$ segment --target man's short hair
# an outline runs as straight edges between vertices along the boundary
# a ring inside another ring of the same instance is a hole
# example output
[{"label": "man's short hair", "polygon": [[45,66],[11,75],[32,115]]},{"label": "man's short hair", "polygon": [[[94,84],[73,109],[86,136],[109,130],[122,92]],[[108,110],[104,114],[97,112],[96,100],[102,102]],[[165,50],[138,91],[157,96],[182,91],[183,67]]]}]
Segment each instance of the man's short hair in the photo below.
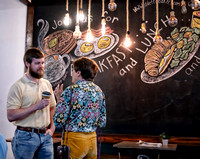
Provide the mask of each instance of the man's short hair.
[{"label": "man's short hair", "polygon": [[77,59],[73,62],[73,65],[74,69],[76,72],[79,71],[81,72],[81,76],[86,80],[90,81],[94,81],[93,80],[95,77],[98,71],[98,67],[97,63],[93,60],[89,58],[85,57],[81,57]]},{"label": "man's short hair", "polygon": [[27,50],[24,55],[23,60],[26,67],[26,64],[25,63],[27,62],[31,64],[32,63],[32,59],[34,58],[39,59],[40,58],[44,58],[44,53],[39,49],[35,48],[31,48]]}]

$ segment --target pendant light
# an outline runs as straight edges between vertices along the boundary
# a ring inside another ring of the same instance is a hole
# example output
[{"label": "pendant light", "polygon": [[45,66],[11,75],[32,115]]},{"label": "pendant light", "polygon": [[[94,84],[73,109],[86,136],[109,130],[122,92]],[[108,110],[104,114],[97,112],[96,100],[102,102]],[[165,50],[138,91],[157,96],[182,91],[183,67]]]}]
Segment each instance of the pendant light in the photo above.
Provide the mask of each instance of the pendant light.
[{"label": "pendant light", "polygon": [[80,3],[80,8],[79,15],[79,19],[82,23],[84,21],[85,17],[83,10],[83,0],[81,0]]},{"label": "pendant light", "polygon": [[144,0],[142,0],[142,22],[140,31],[143,33],[146,33],[146,29],[145,18],[145,9]]},{"label": "pendant light", "polygon": [[88,28],[87,32],[86,39],[87,42],[91,42],[93,39],[94,38],[91,31],[91,23],[90,19],[91,13],[91,0],[89,0],[88,7]]},{"label": "pendant light", "polygon": [[64,23],[65,25],[69,25],[71,21],[70,17],[69,17],[68,4],[68,0],[66,0],[66,13],[64,19]]},{"label": "pendant light", "polygon": [[191,0],[191,8],[194,10],[198,10],[200,7],[200,1],[198,0]]},{"label": "pendant light", "polygon": [[75,30],[73,34],[73,37],[76,39],[80,39],[82,35],[81,30],[80,32],[79,19],[80,19],[79,14],[79,0],[77,0],[77,10],[76,21]]},{"label": "pendant light", "polygon": [[126,28],[126,35],[125,39],[124,44],[126,47],[130,47],[130,46],[132,43],[130,37],[129,24],[129,0],[127,0],[126,3],[126,19],[127,23]]},{"label": "pendant light", "polygon": [[186,14],[187,12],[186,2],[183,0],[181,2],[181,12],[182,14]]},{"label": "pendant light", "polygon": [[156,22],[157,26],[156,24],[156,30],[155,37],[153,39],[154,43],[159,43],[163,41],[163,39],[160,35],[159,28],[159,8],[158,1],[160,0],[156,0]]},{"label": "pendant light", "polygon": [[171,0],[171,4],[170,17],[168,20],[168,25],[171,27],[175,27],[178,23],[178,21],[176,17],[175,16],[175,12],[173,6],[173,0]]},{"label": "pendant light", "polygon": [[117,8],[117,3],[116,5],[115,0],[110,0],[110,3],[108,5],[108,9],[111,11],[115,11]]},{"label": "pendant light", "polygon": [[102,18],[101,22],[102,28],[102,35],[105,35],[106,29],[106,22],[104,12],[105,4],[105,0],[102,0]]}]

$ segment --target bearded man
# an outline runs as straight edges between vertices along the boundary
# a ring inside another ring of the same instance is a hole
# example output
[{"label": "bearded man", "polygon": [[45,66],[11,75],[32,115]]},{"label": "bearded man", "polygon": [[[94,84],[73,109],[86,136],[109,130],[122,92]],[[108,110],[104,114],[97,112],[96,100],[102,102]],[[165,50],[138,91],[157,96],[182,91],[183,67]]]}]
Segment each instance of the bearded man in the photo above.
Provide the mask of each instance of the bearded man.
[{"label": "bearded man", "polygon": [[[7,117],[9,121],[13,123],[16,127],[15,133],[13,138],[11,142],[12,146],[12,149],[15,159],[31,159],[35,158],[40,159],[53,159],[53,147],[52,136],[55,130],[55,126],[54,124],[53,117],[55,110],[56,103],[52,87],[49,81],[42,78],[44,74],[44,55],[42,51],[36,48],[32,48],[27,50],[24,56],[24,62],[26,69],[25,74],[17,81],[11,86],[8,96],[7,101]],[[44,91],[52,93],[51,94],[50,98],[42,99],[42,93]]]}]

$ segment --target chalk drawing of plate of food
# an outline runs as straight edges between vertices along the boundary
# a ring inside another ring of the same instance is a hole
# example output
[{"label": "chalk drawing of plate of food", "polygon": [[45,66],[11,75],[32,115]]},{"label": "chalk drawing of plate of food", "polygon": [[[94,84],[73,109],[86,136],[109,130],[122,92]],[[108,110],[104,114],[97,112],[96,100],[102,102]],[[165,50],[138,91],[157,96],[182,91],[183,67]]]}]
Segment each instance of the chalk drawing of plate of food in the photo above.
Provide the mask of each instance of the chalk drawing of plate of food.
[{"label": "chalk drawing of plate of food", "polygon": [[101,35],[101,30],[92,30],[92,33],[94,37],[94,39],[92,42],[88,42],[85,40],[86,34],[86,32],[83,32],[82,39],[77,41],[77,46],[74,52],[74,55],[78,57],[82,56],[86,56],[90,58],[96,58],[103,55],[107,53],[111,50],[117,45],[119,41],[119,37],[117,34],[113,33],[113,29],[112,31],[108,26],[106,29],[106,35]]},{"label": "chalk drawing of plate of food", "polygon": [[70,63],[70,56],[67,54],[60,56],[62,55],[57,54],[53,54],[51,55],[50,55],[46,57],[45,58],[45,64],[44,62],[45,68],[44,73],[44,78],[48,80],[52,83],[57,81],[61,79],[64,75],[66,73],[66,69],[69,67]]},{"label": "chalk drawing of plate of food", "polygon": [[106,51],[108,52],[108,51],[112,50],[113,47],[116,46],[117,42],[118,44],[119,38],[117,35],[117,34],[112,33],[112,35],[107,35],[101,36],[98,38],[96,38],[95,42],[95,46],[97,46],[93,49],[95,49],[94,52],[95,54],[99,54]]},{"label": "chalk drawing of plate of food", "polygon": [[58,54],[62,55],[63,54],[67,54],[74,48],[76,44],[76,40],[73,36],[73,31],[69,30],[61,30],[54,32],[44,38],[42,42],[42,48],[47,55]]},{"label": "chalk drawing of plate of food", "polygon": [[160,82],[169,78],[176,74],[178,72],[191,60],[198,50],[200,43],[199,34],[200,36],[200,30],[199,28],[181,27],[179,31],[176,27],[171,33],[171,37],[168,39],[164,40],[160,43],[158,44],[154,44],[151,48],[146,54],[144,60],[145,66],[145,70],[142,71],[141,76],[141,80],[146,83],[152,84],[155,83]]}]

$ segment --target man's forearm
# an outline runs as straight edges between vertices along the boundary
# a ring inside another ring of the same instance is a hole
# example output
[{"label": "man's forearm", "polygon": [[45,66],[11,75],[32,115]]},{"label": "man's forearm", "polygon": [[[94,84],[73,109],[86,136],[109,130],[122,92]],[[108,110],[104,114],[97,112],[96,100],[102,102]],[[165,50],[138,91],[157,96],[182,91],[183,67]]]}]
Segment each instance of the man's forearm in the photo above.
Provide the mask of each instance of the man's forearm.
[{"label": "man's forearm", "polygon": [[7,117],[10,122],[17,121],[15,120],[20,120],[25,118],[29,115],[35,111],[36,111],[36,108],[33,104],[32,106],[25,108],[12,109],[8,109],[7,112]]}]

